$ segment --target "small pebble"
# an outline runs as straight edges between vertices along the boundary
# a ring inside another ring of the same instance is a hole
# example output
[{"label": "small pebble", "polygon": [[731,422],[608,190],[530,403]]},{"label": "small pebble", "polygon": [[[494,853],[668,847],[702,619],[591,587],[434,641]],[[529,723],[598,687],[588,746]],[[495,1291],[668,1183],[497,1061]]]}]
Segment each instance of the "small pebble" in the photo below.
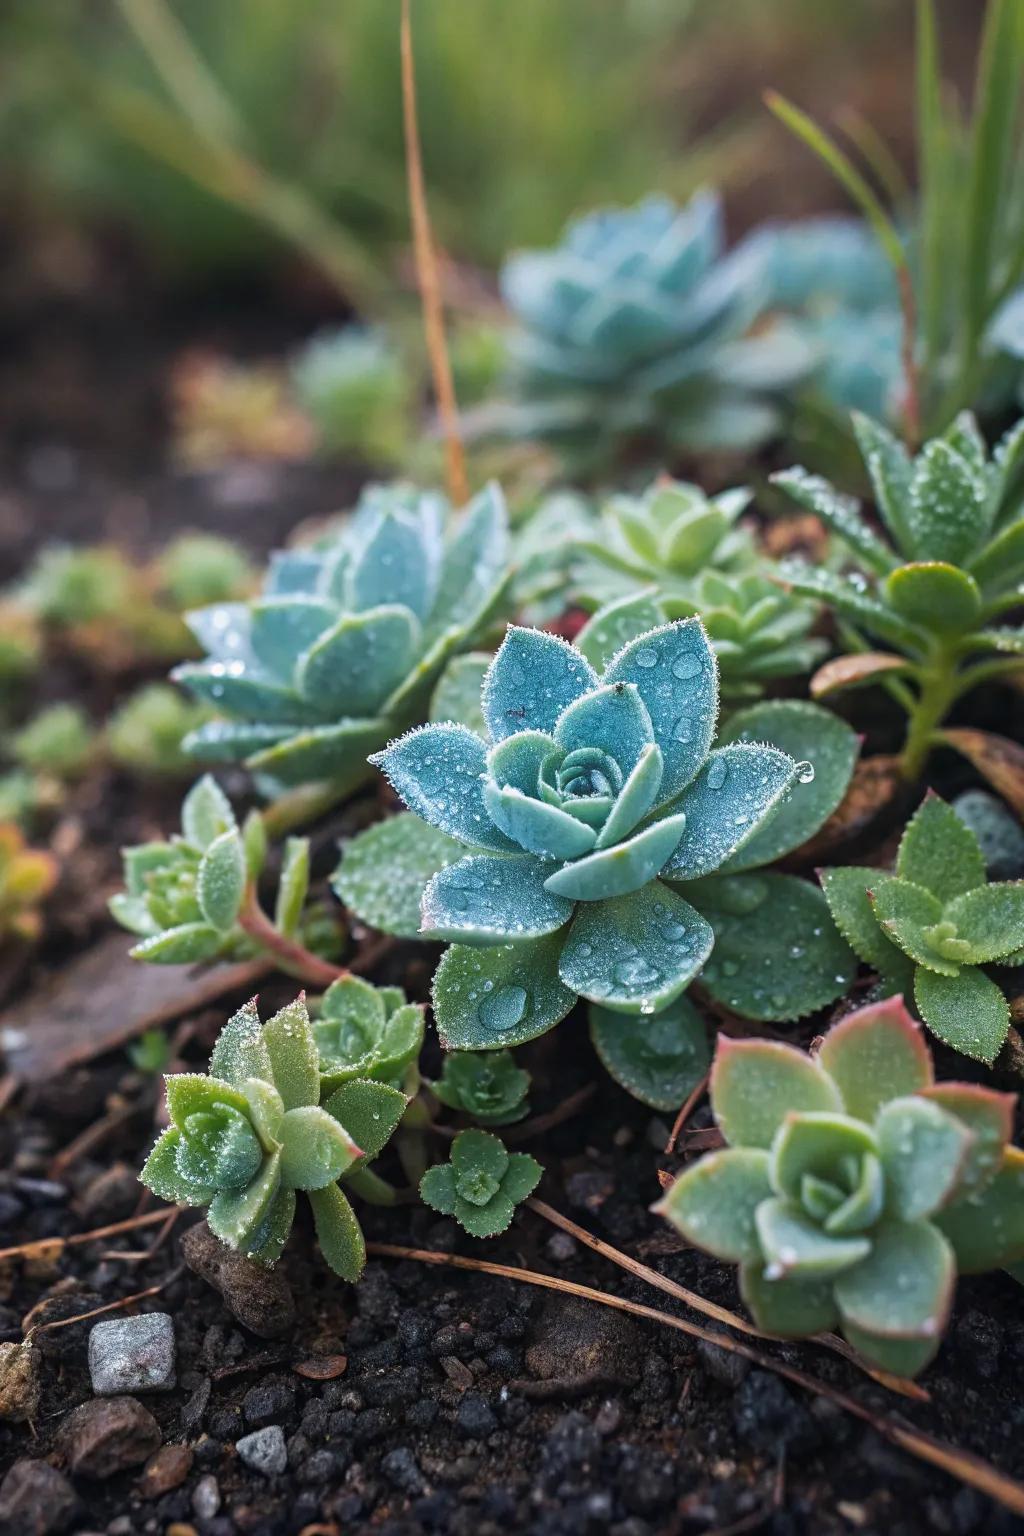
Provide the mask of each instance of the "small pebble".
[{"label": "small pebble", "polygon": [[84,1403],[67,1415],[59,1431],[59,1438],[73,1475],[101,1479],[144,1462],[161,1446],[162,1436],[158,1423],[150,1412],[132,1396],[97,1399]]},{"label": "small pebble", "polygon": [[221,1506],[221,1494],[217,1478],[211,1474],[206,1474],[198,1480],[192,1495],[192,1508],[198,1519],[211,1519],[217,1515]]},{"label": "small pebble", "polygon": [[13,1463],[0,1486],[0,1530],[25,1536],[56,1536],[69,1528],[80,1510],[79,1498],[68,1479],[57,1469],[42,1460],[20,1459]]},{"label": "small pebble", "polygon": [[101,1397],[127,1393],[171,1391],[175,1385],[175,1337],[173,1321],[168,1313],[150,1313],[129,1317],[108,1319],[94,1325],[89,1335],[88,1362],[93,1391]]},{"label": "small pebble", "polygon": [[151,1456],[144,1467],[139,1483],[139,1491],[142,1497],[148,1499],[160,1497],[181,1485],[191,1470],[194,1454],[189,1446],[178,1444],[163,1447]]},{"label": "small pebble", "polygon": [[287,1468],[287,1450],[284,1432],[280,1425],[270,1425],[253,1431],[236,1442],[236,1451],[244,1463],[252,1469],[269,1478],[282,1474]]}]

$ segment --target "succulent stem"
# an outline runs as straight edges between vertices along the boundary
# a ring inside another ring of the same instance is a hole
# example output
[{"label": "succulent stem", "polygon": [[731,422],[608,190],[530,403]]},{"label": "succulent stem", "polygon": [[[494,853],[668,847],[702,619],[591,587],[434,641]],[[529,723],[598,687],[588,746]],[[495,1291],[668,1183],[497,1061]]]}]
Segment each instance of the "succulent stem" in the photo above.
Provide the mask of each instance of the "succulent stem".
[{"label": "succulent stem", "polygon": [[260,908],[254,888],[249,885],[238,918],[239,925],[263,950],[276,958],[283,970],[297,978],[319,988],[325,988],[335,981],[350,974],[347,968],[334,966],[314,954],[297,941],[280,932]]}]

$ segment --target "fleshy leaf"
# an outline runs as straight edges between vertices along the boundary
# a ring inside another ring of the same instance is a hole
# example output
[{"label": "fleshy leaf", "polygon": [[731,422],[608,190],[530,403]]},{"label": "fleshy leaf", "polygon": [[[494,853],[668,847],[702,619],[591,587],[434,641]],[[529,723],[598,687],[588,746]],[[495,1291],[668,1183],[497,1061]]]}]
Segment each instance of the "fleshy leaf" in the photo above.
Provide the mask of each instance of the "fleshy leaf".
[{"label": "fleshy leaf", "polygon": [[487,727],[482,711],[481,696],[484,677],[492,659],[489,652],[471,652],[454,658],[447,664],[435,688],[430,702],[429,717],[431,722],[438,723],[453,722],[464,726],[482,738],[487,737]]},{"label": "fleshy leaf", "polygon": [[597,687],[598,679],[586,659],[568,643],[549,633],[510,625],[485,678],[482,699],[483,712],[495,742],[524,729],[551,731],[563,710],[577,698]]},{"label": "fleshy leaf", "polygon": [[907,506],[907,517],[914,553],[920,559],[946,561],[953,565],[965,565],[987,530],[987,512],[977,479],[970,466],[950,445],[940,438],[927,443],[916,460]]},{"label": "fleshy leaf", "polygon": [[346,606],[359,614],[379,609],[380,604],[397,604],[424,620],[432,604],[440,575],[439,518],[415,519],[386,511],[377,517],[365,542],[354,550],[344,573]]},{"label": "fleshy leaf", "polygon": [[252,999],[232,1016],[222,1030],[214,1046],[210,1060],[209,1074],[241,1089],[249,1078],[257,1078],[269,1083],[273,1081],[270,1057],[264,1037],[256,1000]]},{"label": "fleshy leaf", "polygon": [[650,717],[637,689],[627,684],[621,686],[605,685],[572,702],[558,718],[552,733],[557,744],[568,754],[583,749],[596,749],[606,754],[618,764],[625,779],[632,772],[645,748],[653,743],[653,730]]},{"label": "fleshy leaf", "polygon": [[408,1102],[406,1095],[386,1083],[362,1079],[342,1084],[324,1103],[323,1109],[341,1124],[361,1150],[364,1162],[369,1162],[378,1156],[400,1123]]},{"label": "fleshy leaf", "polygon": [[975,1273],[1019,1263],[1024,1257],[1024,1151],[1014,1146],[1006,1150],[1001,1167],[987,1187],[969,1194],[936,1214],[934,1221],[950,1241],[956,1254],[957,1266],[961,1273]]},{"label": "fleshy leaf", "polygon": [[152,963],[175,964],[194,964],[212,958],[220,952],[224,943],[224,933],[210,925],[202,923],[190,923],[176,926],[145,939],[130,950],[132,958]]},{"label": "fleshy leaf", "polygon": [[934,1358],[942,1339],[938,1331],[934,1338],[909,1339],[879,1335],[857,1327],[846,1318],[842,1320],[842,1331],[847,1340],[863,1358],[882,1370],[897,1376],[913,1378]]},{"label": "fleshy leaf", "polygon": [[494,837],[503,839],[502,849],[518,847],[549,861],[575,859],[592,849],[596,840],[594,829],[557,807],[528,795],[513,786],[499,788],[492,780],[483,785],[483,801]]},{"label": "fleshy leaf", "polygon": [[463,726],[434,724],[417,728],[391,744],[385,751],[373,755],[370,760],[383,771],[397,793],[422,820],[469,846],[507,850],[515,845],[493,825],[484,803],[481,779],[486,767],[486,750],[483,742]]},{"label": "fleshy leaf", "polygon": [[924,1097],[937,1104],[968,1130],[974,1136],[960,1172],[958,1187],[959,1193],[970,1193],[981,1189],[993,1179],[1003,1160],[1004,1153],[1013,1131],[1013,1120],[1016,1096],[968,1083],[945,1082],[925,1088]]},{"label": "fleshy leaf", "polygon": [[799,1338],[833,1329],[838,1319],[838,1309],[834,1300],[831,1280],[816,1281],[784,1276],[767,1280],[764,1268],[759,1262],[742,1265],[739,1278],[741,1295],[759,1328],[778,1336]]},{"label": "fleshy leaf", "polygon": [[406,607],[382,606],[366,612],[345,614],[298,660],[295,683],[303,697],[323,709],[342,712],[357,718],[376,714],[382,702],[410,672],[419,649],[420,633],[413,614]]},{"label": "fleshy leaf", "polygon": [[906,1221],[914,1221],[930,1215],[946,1203],[959,1182],[972,1139],[970,1132],[937,1104],[919,1095],[889,1100],[880,1110],[876,1124],[880,1153],[885,1171],[887,1207],[891,1215]]},{"label": "fleshy leaf", "polygon": [[419,1192],[424,1203],[434,1210],[444,1215],[454,1215],[458,1198],[454,1172],[450,1164],[440,1164],[426,1170],[420,1181]]},{"label": "fleshy leaf", "polygon": [[794,1201],[799,1199],[805,1174],[828,1179],[839,1185],[844,1159],[858,1164],[865,1155],[878,1151],[873,1130],[864,1122],[835,1111],[812,1111],[787,1114],[772,1141],[770,1177],[775,1192]]},{"label": "fleshy leaf", "polygon": [[207,1215],[207,1223],[211,1231],[230,1247],[245,1250],[254,1233],[266,1217],[280,1184],[279,1154],[266,1159],[260,1171],[250,1184],[240,1191],[219,1191],[210,1203]]},{"label": "fleshy leaf", "polygon": [[901,566],[887,578],[883,588],[893,609],[910,622],[937,633],[957,635],[969,632],[977,627],[982,614],[981,594],[976,581],[966,572],[953,565],[932,561]]},{"label": "fleshy leaf", "polygon": [[[283,683],[290,684],[293,680],[294,657],[314,644],[336,619],[337,611],[333,605],[320,599],[296,595],[271,596],[253,603],[248,612],[249,638],[251,649],[259,663]],[[209,626],[201,637],[209,650],[217,647],[217,631]]]},{"label": "fleshy leaf", "polygon": [[235,826],[216,837],[204,851],[196,876],[196,892],[205,920],[221,932],[228,932],[234,925],[241,907],[246,880],[245,856],[239,831]]},{"label": "fleshy leaf", "polygon": [[899,878],[925,888],[943,904],[967,891],[985,884],[986,874],[983,854],[975,836],[943,799],[930,793],[908,823],[901,840],[896,865],[896,873]]},{"label": "fleshy leaf", "polygon": [[938,1038],[962,1053],[991,1066],[1006,1039],[1010,1021],[1009,1007],[1002,991],[983,971],[971,966],[964,966],[956,976],[947,976],[919,967],[914,980],[914,995],[917,1008],[928,1027]]},{"label": "fleshy leaf", "polygon": [[341,862],[330,881],[340,900],[365,924],[383,932],[406,938],[419,937],[422,896],[434,873],[464,857],[465,846],[407,811],[377,823],[345,843]]},{"label": "fleshy leaf", "polygon": [[445,1049],[489,1050],[517,1045],[545,1033],[569,1012],[576,998],[559,979],[558,962],[564,938],[560,933],[521,944],[479,948],[455,944],[446,951],[434,975],[432,993],[437,1030]]},{"label": "fleshy leaf", "polygon": [[689,1241],[728,1262],[762,1263],[762,1255],[755,1222],[757,1208],[772,1195],[768,1174],[768,1153],[754,1148],[729,1148],[705,1155],[680,1174],[654,1209],[663,1216]]},{"label": "fleshy leaf", "polygon": [[860,1009],[838,1022],[826,1034],[818,1052],[818,1060],[838,1088],[846,1112],[872,1124],[881,1106],[893,1099],[927,1090],[933,1082],[932,1060],[919,1025],[913,1019],[898,996]]},{"label": "fleshy leaf", "polygon": [[572,903],[544,889],[549,866],[530,856],[482,855],[470,855],[438,872],[425,889],[422,904],[422,934],[427,937],[471,944],[488,944],[525,941],[551,933],[565,924],[573,913]]},{"label": "fleshy leaf", "polygon": [[931,932],[942,920],[942,904],[924,887],[903,879],[892,878],[877,886],[869,898],[886,935],[919,965],[949,975],[956,975],[960,962],[948,960],[933,944]]},{"label": "fleshy leaf", "polygon": [[819,1064],[799,1050],[780,1042],[761,1040],[734,1040],[720,1034],[712,1069],[710,1087],[712,1111],[725,1139],[731,1146],[768,1148],[788,1113],[842,1113],[838,1090]]},{"label": "fleshy leaf", "polygon": [[562,981],[577,993],[615,1012],[651,1014],[669,1005],[685,989],[707,959],[713,940],[711,928],[693,907],[657,880],[628,895],[585,904],[577,911],[563,949],[559,968]]},{"label": "fleshy leaf", "polygon": [[275,906],[274,926],[282,933],[289,937],[294,935],[298,926],[308,891],[310,874],[309,838],[289,837],[285,844]]},{"label": "fleshy leaf", "polygon": [[822,890],[836,926],[858,956],[886,979],[891,989],[909,995],[913,986],[914,964],[887,936],[878,921],[868,893],[877,891],[892,877],[877,869],[851,865],[819,871]]},{"label": "fleshy leaf", "polygon": [[635,766],[620,790],[597,838],[596,849],[610,847],[628,836],[656,802],[663,776],[664,768],[662,754],[656,744],[652,743],[643,749]]},{"label": "fleshy leaf", "polygon": [[186,840],[199,850],[204,850],[221,834],[235,827],[235,818],[229,800],[213,777],[207,773],[188,792],[182,806],[182,831]]},{"label": "fleshy leaf", "polygon": [[610,1076],[634,1097],[658,1111],[673,1111],[679,1108],[704,1076],[711,1060],[705,1023],[686,997],[680,997],[655,1015],[629,1015],[592,1005],[589,1010],[590,1037],[597,1053]]},{"label": "fleshy leaf", "polygon": [[205,1205],[216,1193],[212,1186],[199,1186],[182,1177],[178,1169],[176,1153],[181,1142],[181,1132],[176,1128],[172,1127],[161,1134],[149,1155],[139,1175],[140,1181],[159,1198],[170,1203],[193,1205]]},{"label": "fleshy leaf", "polygon": [[270,1060],[272,1080],[286,1110],[318,1104],[320,1095],[320,1085],[318,1055],[305,1004],[304,994],[269,1019],[263,1027],[263,1036]]},{"label": "fleshy leaf", "polygon": [[911,548],[907,508],[913,471],[912,462],[903,444],[880,423],[869,416],[858,411],[853,413],[853,427],[861,453],[870,476],[878,506],[886,525],[900,549],[909,556]]},{"label": "fleshy leaf", "polygon": [[599,674],[603,672],[617,652],[633,640],[664,623],[664,617],[652,589],[607,604],[595,613],[576,637],[575,644]]},{"label": "fleshy leaf", "polygon": [[445,548],[440,581],[427,628],[428,638],[432,638],[442,627],[457,625],[463,632],[470,631],[482,623],[500,595],[508,558],[508,517],[503,493],[497,483],[491,481],[473,498],[465,512],[459,516],[457,525]]},{"label": "fleshy leaf", "polygon": [[1024,940],[1024,881],[980,885],[947,903],[944,917],[956,924],[958,939],[971,947],[967,958],[970,964],[982,964],[998,960],[1020,948]]},{"label": "fleshy leaf", "polygon": [[247,767],[254,773],[265,773],[283,785],[299,785],[326,779],[346,793],[372,778],[372,770],[366,764],[367,756],[382,747],[392,731],[386,719],[344,719],[333,724],[289,731],[284,738],[270,743],[246,758]]},{"label": "fleshy leaf", "polygon": [[773,1198],[762,1202],[756,1212],[755,1220],[760,1246],[766,1262],[766,1276],[771,1280],[789,1277],[813,1280],[836,1276],[865,1259],[871,1251],[872,1243],[867,1237],[830,1235],[804,1213],[800,1206],[786,1200]]},{"label": "fleshy leaf", "polygon": [[772,475],[772,482],[829,526],[871,571],[882,575],[892,569],[894,561],[891,549],[876,535],[862,514],[856,500],[839,493],[824,479],[801,468],[796,468]]},{"label": "fleshy leaf", "polygon": [[796,765],[792,758],[772,747],[736,742],[713,751],[673,808],[687,816],[684,833],[665,869],[666,878],[680,880],[696,879],[715,871],[753,836],[796,782]]},{"label": "fleshy leaf", "polygon": [[624,841],[610,847],[599,849],[563,866],[545,879],[545,889],[551,893],[585,903],[603,902],[638,891],[662,870],[684,832],[686,817],[679,813],[654,822]]},{"label": "fleshy leaf", "polygon": [[279,1188],[275,1197],[263,1220],[250,1237],[247,1256],[256,1262],[269,1266],[277,1262],[286,1244],[293,1225],[296,1206],[295,1190],[288,1188]]},{"label": "fleshy leaf", "polygon": [[956,1269],[951,1246],[933,1224],[926,1221],[909,1222],[893,1221],[881,1224],[873,1233],[870,1254],[859,1264],[837,1277],[835,1294],[844,1323],[883,1337],[938,1340],[945,1326],[951,1305]]},{"label": "fleshy leaf", "polygon": [[181,1128],[187,1116],[213,1109],[220,1105],[225,1105],[243,1115],[248,1115],[248,1104],[243,1093],[221,1080],[202,1073],[172,1073],[165,1078],[167,1111],[171,1124]]},{"label": "fleshy leaf", "polygon": [[306,1190],[319,1189],[333,1182],[362,1156],[363,1149],[357,1145],[345,1127],[326,1110],[313,1104],[288,1110],[283,1119],[280,1134],[281,1139],[280,1170],[284,1186]]},{"label": "fleshy leaf", "polygon": [[363,1235],[349,1201],[336,1184],[329,1184],[323,1188],[309,1191],[308,1197],[313,1210],[318,1243],[324,1257],[331,1269],[343,1279],[353,1283],[357,1281],[365,1265],[366,1253]]},{"label": "fleshy leaf", "polygon": [[665,800],[672,798],[690,781],[706,758],[714,733],[718,707],[718,665],[700,619],[687,619],[657,628],[630,642],[612,661],[603,678],[604,683],[627,682],[635,684],[651,719],[655,738],[663,754],[665,768],[661,793]]}]

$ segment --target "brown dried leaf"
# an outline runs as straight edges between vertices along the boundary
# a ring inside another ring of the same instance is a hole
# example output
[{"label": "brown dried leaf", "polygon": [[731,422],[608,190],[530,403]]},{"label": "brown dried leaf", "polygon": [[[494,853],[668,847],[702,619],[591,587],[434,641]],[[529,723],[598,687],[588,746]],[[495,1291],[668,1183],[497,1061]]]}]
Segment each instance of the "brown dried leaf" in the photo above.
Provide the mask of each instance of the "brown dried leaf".
[{"label": "brown dried leaf", "polygon": [[1024,746],[995,733],[969,728],[946,729],[941,734],[942,741],[965,757],[989,783],[1003,799],[1007,801],[1020,816],[1024,818]]}]

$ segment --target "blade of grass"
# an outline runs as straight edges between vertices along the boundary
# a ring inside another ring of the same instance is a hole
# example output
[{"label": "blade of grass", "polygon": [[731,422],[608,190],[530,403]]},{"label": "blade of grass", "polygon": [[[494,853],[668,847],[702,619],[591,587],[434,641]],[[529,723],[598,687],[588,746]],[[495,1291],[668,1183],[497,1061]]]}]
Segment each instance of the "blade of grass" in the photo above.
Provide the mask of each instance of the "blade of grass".
[{"label": "blade of grass", "polygon": [[942,109],[942,90],[934,0],[918,0],[916,16],[916,69],[915,94],[919,197],[921,313],[925,372],[930,377],[942,353],[944,312],[943,297],[948,285],[944,192],[947,183],[944,149],[947,141]]}]

